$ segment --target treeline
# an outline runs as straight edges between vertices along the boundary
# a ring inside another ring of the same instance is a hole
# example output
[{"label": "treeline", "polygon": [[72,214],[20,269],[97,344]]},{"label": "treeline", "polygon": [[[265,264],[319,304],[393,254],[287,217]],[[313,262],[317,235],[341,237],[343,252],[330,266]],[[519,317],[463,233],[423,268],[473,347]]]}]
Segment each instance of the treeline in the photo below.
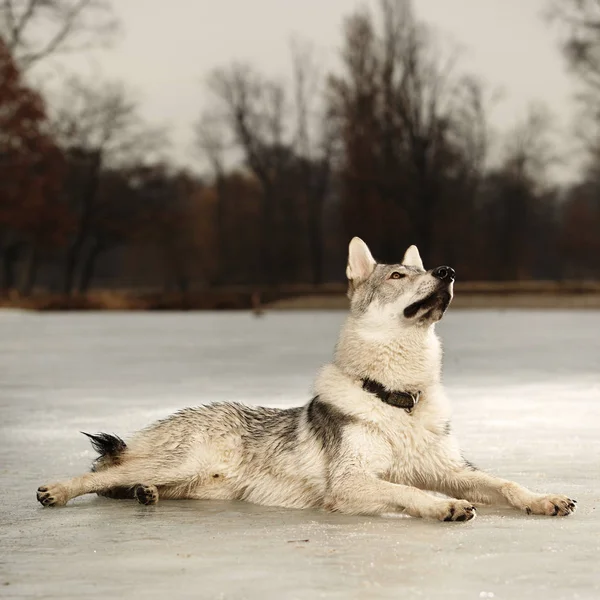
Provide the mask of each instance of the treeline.
[{"label": "treeline", "polygon": [[[27,13],[18,2],[5,2],[0,14],[0,285],[3,293],[30,294],[37,289],[69,294],[99,288],[161,289],[182,292],[209,286],[328,282],[343,278],[346,244],[353,235],[364,237],[380,260],[396,261],[410,243],[417,243],[427,265],[453,264],[463,280],[582,279],[600,277],[600,158],[598,104],[600,100],[600,27],[586,3],[567,0],[551,8],[552,15],[572,24],[561,43],[581,91],[580,141],[585,162],[580,181],[567,187],[551,184],[549,171],[562,152],[553,141],[552,121],[544,106],[532,107],[507,133],[494,135],[488,121],[492,95],[476,77],[464,74],[456,57],[440,49],[431,31],[415,19],[408,0],[382,0],[377,15],[362,10],[348,16],[343,31],[341,66],[331,73],[323,72],[319,55],[306,44],[293,45],[290,76],[282,81],[243,63],[217,68],[207,79],[210,107],[201,114],[195,128],[200,176],[171,165],[163,159],[167,133],[144,122],[124,85],[71,78],[48,100],[31,86],[30,70],[75,40],[103,39],[113,21],[110,5],[102,0],[78,1],[78,12],[68,12],[69,0],[46,0]],[[31,38],[51,10],[55,31],[46,30],[47,39]]]}]

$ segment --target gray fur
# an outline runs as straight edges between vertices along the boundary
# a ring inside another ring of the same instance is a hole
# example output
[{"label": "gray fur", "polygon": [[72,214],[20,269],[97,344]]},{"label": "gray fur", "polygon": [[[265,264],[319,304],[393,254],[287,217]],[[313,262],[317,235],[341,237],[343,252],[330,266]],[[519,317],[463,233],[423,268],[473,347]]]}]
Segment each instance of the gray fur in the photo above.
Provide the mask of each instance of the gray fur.
[{"label": "gray fur", "polygon": [[[432,322],[441,319],[451,299],[451,295],[443,301],[441,295],[436,298],[436,294],[441,294],[445,291],[446,285],[432,277],[432,271],[427,271],[414,267],[397,264],[392,265],[376,264],[371,275],[367,278],[356,283],[349,282],[349,296],[351,300],[351,312],[353,316],[359,317],[365,313],[374,302],[380,305],[393,304],[409,291],[415,299],[431,298],[432,318],[427,321]],[[390,279],[390,275],[396,272],[402,275],[401,279]]]},{"label": "gray fur", "polygon": [[[364,281],[352,288],[352,282],[348,283],[351,287],[352,291],[349,295],[352,301],[351,306],[352,313],[358,316],[364,313],[375,299],[383,304],[394,302],[406,289],[413,287],[416,280],[426,272],[413,267],[408,267],[398,264],[393,265],[377,264],[372,274]],[[384,284],[388,278],[394,272],[398,272],[405,276],[403,279],[395,280],[393,286],[385,286]]]},{"label": "gray fur", "polygon": [[[466,462],[450,429],[450,408],[441,383],[441,347],[433,326],[442,317],[452,297],[453,285],[424,270],[417,248],[410,246],[401,264],[378,265],[363,241],[355,237],[350,244],[347,272],[352,308],[338,340],[333,361],[322,369],[315,383],[315,397],[304,406],[287,409],[252,407],[237,403],[218,403],[182,410],[141,430],[125,443],[115,436],[90,436],[101,455],[91,472],[72,479],[39,487],[36,498],[45,506],[64,505],[72,498],[92,492],[112,497],[135,497],[142,504],[155,504],[160,498],[231,499],[295,508],[317,507],[346,513],[373,514],[396,512],[442,520],[467,521],[475,516],[474,502],[508,504],[532,514],[566,515],[574,511],[575,503],[565,496],[535,494],[513,482],[489,476]],[[365,377],[388,389],[420,394],[418,403],[410,413],[386,403],[361,387]],[[446,494],[447,498],[436,497],[425,490]]]},{"label": "gray fur", "polygon": [[344,427],[353,422],[353,418],[343,413],[333,406],[321,400],[319,396],[315,396],[311,402],[307,405],[306,412],[306,421],[309,431],[313,434],[315,439],[320,445],[324,455],[332,459],[336,459],[336,454],[342,442]]}]

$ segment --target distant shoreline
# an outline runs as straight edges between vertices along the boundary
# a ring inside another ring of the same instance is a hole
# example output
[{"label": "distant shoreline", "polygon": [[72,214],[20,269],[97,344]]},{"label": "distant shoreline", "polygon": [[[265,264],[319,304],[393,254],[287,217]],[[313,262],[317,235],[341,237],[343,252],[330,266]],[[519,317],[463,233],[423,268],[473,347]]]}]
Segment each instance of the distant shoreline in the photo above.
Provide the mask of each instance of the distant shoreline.
[{"label": "distant shoreline", "polygon": [[[267,310],[345,310],[348,306],[344,285],[335,283],[318,286],[304,285],[288,285],[265,287],[254,287],[246,286],[195,290],[186,294],[151,292],[139,292],[128,290],[96,290],[84,295],[65,295],[41,292],[26,297],[15,295],[0,298],[0,309],[7,308],[37,311],[156,311],[223,310],[252,310],[256,312]],[[600,309],[600,282],[572,282],[517,281],[513,282],[459,282],[456,286],[453,308],[502,309],[518,308],[541,309]]]}]

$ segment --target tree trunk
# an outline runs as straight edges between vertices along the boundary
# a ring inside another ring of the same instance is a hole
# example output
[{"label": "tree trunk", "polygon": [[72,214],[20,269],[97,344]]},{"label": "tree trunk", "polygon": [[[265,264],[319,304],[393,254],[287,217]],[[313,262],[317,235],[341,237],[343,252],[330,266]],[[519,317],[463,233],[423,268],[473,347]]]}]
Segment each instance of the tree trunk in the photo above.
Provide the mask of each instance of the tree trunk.
[{"label": "tree trunk", "polygon": [[95,240],[86,256],[82,267],[78,290],[79,294],[87,294],[94,276],[97,263],[97,259],[103,248],[99,242]]},{"label": "tree trunk", "polygon": [[418,203],[416,210],[419,217],[415,220],[418,224],[419,242],[418,246],[420,255],[426,269],[430,269],[434,267],[432,263],[433,259],[433,233],[435,225],[434,221],[436,217],[435,212],[437,201],[435,185],[432,179],[433,175],[428,167],[427,160],[423,153],[418,153],[415,160],[418,191],[417,197]]},{"label": "tree trunk", "polygon": [[176,282],[178,290],[181,295],[186,295],[189,290],[189,279],[185,273],[181,272],[176,275]]},{"label": "tree trunk", "polygon": [[10,245],[6,245],[2,250],[2,281],[0,289],[0,293],[3,295],[8,295],[15,287],[16,279],[15,274],[19,248],[17,244],[12,244]]},{"label": "tree trunk", "polygon": [[261,220],[260,258],[259,273],[260,283],[268,285],[274,281],[275,275],[273,261],[273,250],[276,246],[274,240],[278,234],[274,225],[275,209],[274,193],[271,184],[263,185],[263,196]]},{"label": "tree trunk", "polygon": [[311,190],[308,219],[312,278],[313,284],[318,285],[323,283],[323,272],[324,252],[323,229],[324,208],[325,200],[328,194],[330,173],[329,165],[323,167],[323,172],[319,173],[317,183],[315,189]]},{"label": "tree trunk", "polygon": [[29,296],[32,292],[35,285],[39,263],[39,250],[37,242],[34,241],[31,246],[28,258],[24,267],[24,274],[22,288],[22,294],[25,296]]},{"label": "tree trunk", "polygon": [[312,211],[309,220],[309,234],[311,250],[311,263],[312,281],[315,286],[323,283],[323,253],[322,220],[322,205],[321,211],[315,210]]},{"label": "tree trunk", "polygon": [[79,262],[83,240],[79,234],[78,235],[74,242],[68,247],[65,264],[65,274],[63,290],[65,294],[70,295],[74,287],[76,266]]},{"label": "tree trunk", "polygon": [[[97,150],[91,160],[88,181],[81,198],[81,213],[79,219],[77,231],[74,241],[68,248],[65,267],[64,293],[70,295],[73,291],[77,266],[80,262],[81,252],[86,238],[88,234],[93,203],[99,186],[100,176],[100,172],[102,165],[102,150]],[[82,280],[84,276],[82,273]]]},{"label": "tree trunk", "polygon": [[221,284],[226,273],[229,262],[229,240],[227,239],[226,222],[227,217],[226,210],[226,198],[224,177],[222,173],[218,173],[216,181],[217,195],[216,228],[217,238],[217,250],[218,254],[217,269],[213,279],[213,284],[217,285]]}]

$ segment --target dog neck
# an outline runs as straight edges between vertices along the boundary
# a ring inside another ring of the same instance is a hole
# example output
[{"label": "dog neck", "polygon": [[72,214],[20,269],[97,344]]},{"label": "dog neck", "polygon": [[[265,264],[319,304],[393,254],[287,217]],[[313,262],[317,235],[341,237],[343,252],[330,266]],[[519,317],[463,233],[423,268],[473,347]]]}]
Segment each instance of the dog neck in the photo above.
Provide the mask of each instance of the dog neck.
[{"label": "dog neck", "polygon": [[403,409],[410,414],[419,401],[421,393],[420,391],[412,392],[393,390],[387,390],[383,385],[376,381],[369,379],[362,379],[362,389],[378,397],[383,402],[391,406]]},{"label": "dog neck", "polygon": [[413,392],[419,391],[424,392],[429,387],[439,383],[441,375],[441,345],[435,333],[433,325],[428,327],[412,327],[398,334],[373,333],[368,327],[361,326],[360,319],[350,316],[342,329],[335,352],[334,363],[337,367],[351,377],[358,379],[370,379],[378,382],[390,390]]}]

